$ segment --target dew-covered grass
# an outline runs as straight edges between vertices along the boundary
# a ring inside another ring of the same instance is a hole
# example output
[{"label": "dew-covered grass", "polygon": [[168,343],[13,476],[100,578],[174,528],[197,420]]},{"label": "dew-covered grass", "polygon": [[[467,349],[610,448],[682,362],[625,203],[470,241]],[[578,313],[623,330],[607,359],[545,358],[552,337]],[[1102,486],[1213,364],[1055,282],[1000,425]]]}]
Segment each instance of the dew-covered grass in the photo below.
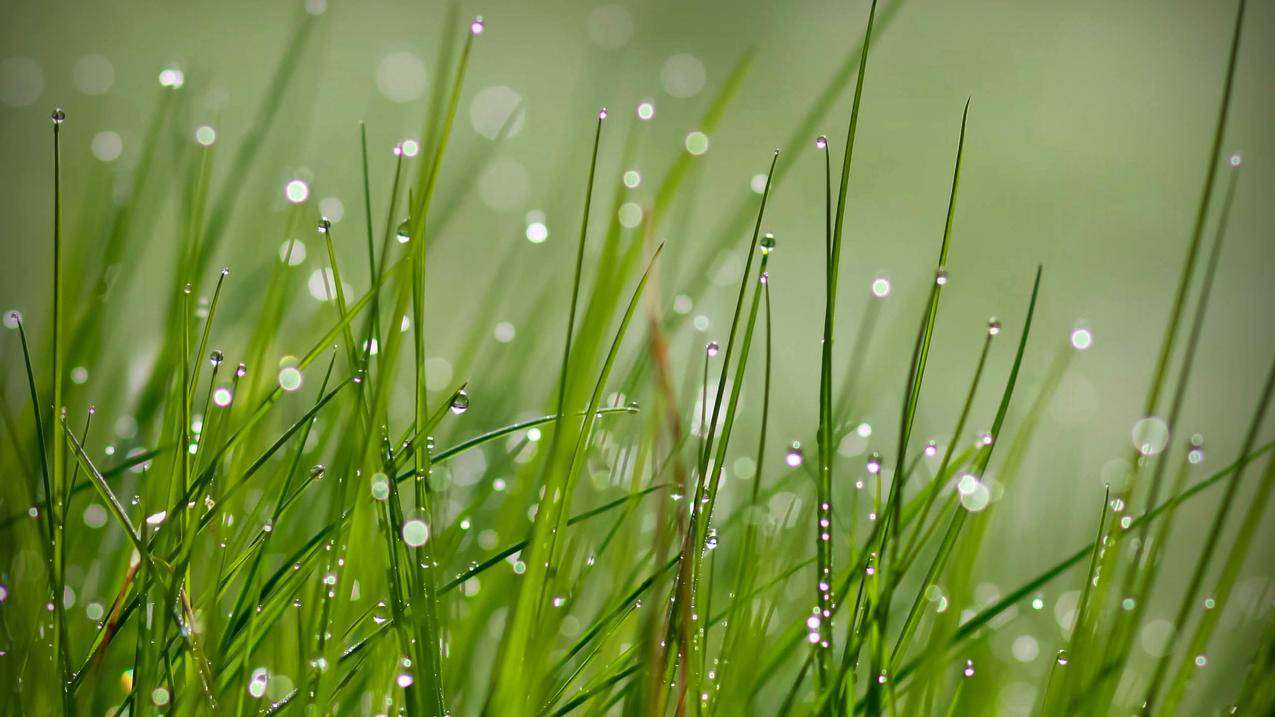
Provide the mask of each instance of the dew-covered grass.
[{"label": "dew-covered grass", "polygon": [[[536,282],[512,282],[522,268],[510,254],[489,263],[464,296],[447,295],[429,281],[458,202],[515,127],[512,110],[479,156],[448,154],[472,58],[483,51],[485,22],[451,13],[436,42],[440,73],[415,138],[379,150],[367,138],[371,116],[348,136],[362,174],[340,222],[323,215],[313,177],[282,177],[273,211],[244,198],[248,180],[274,171],[265,159],[323,16],[300,14],[243,138],[228,148],[209,124],[188,130],[184,73],[165,68],[128,191],[109,206],[63,188],[75,115],[54,110],[49,142],[47,262],[22,271],[48,278],[49,306],[30,303],[4,316],[0,454],[0,687],[13,714],[656,714],[663,715],[1270,714],[1275,708],[1275,624],[1269,607],[1237,616],[1258,647],[1230,645],[1215,634],[1268,512],[1275,467],[1265,415],[1275,389],[1275,365],[1237,413],[1239,451],[1204,464],[1203,440],[1180,426],[1242,170],[1224,143],[1246,8],[1238,7],[1194,223],[1171,241],[1187,250],[1176,280],[1166,277],[1164,338],[1127,375],[1148,388],[1123,474],[1100,502],[1030,507],[1031,543],[1054,541],[1051,523],[1062,510],[1091,514],[1090,539],[1028,556],[1031,577],[999,588],[980,579],[1001,499],[1027,482],[1070,479],[1023,468],[1070,366],[1096,342],[1088,326],[1045,336],[1034,322],[1042,305],[1068,302],[1045,265],[1016,280],[997,317],[977,320],[977,355],[964,357],[950,432],[923,437],[919,418],[934,410],[934,367],[951,355],[937,350],[952,257],[966,250],[958,219],[968,134],[980,122],[977,97],[952,111],[950,161],[931,170],[951,179],[923,284],[903,287],[883,275],[848,292],[840,273],[866,240],[851,230],[855,147],[874,140],[859,118],[874,96],[873,50],[901,3],[871,4],[825,91],[792,110],[790,145],[755,147],[756,172],[748,190],[723,198],[699,185],[696,168],[747,82],[754,54],[745,52],[675,151],[642,143],[656,105],[590,110],[570,122],[584,162],[563,167],[559,190],[574,218],[556,223],[553,240],[571,243],[562,264]],[[773,257],[820,245],[773,233],[766,210],[794,172],[816,175],[824,191],[800,200],[824,224],[822,277],[785,274]],[[776,380],[776,296],[799,282],[819,288],[820,343],[802,347],[802,372]],[[738,259],[739,277],[727,288],[702,281],[716,252],[690,251],[681,232],[688,203],[738,201],[721,235],[693,238]],[[143,292],[166,317],[158,326],[128,328],[108,308],[116,286]],[[471,315],[452,364],[435,359],[438,317],[463,305]],[[246,221],[270,241],[264,260],[221,252],[232,227]],[[166,271],[140,273],[128,257],[146,251],[156,232],[177,248]],[[1213,519],[1183,549],[1179,505],[1213,500]],[[868,364],[899,375],[904,390],[886,396],[862,374]],[[712,291],[723,295],[710,333],[690,309]],[[781,387],[796,381],[817,388],[817,402],[797,407]],[[525,240],[539,245],[550,237],[542,215],[526,217]],[[155,334],[153,357],[140,361],[130,330]],[[881,306],[904,292],[916,300],[884,319]],[[906,352],[875,339],[885,330],[909,337]],[[817,134],[830,109],[845,133]],[[800,426],[774,421],[776,407],[803,417]],[[810,143],[817,151],[791,161],[789,148]],[[104,227],[99,244],[85,241],[84,226]],[[866,395],[886,422],[866,422]],[[625,199],[638,186],[651,190],[645,204]]]}]

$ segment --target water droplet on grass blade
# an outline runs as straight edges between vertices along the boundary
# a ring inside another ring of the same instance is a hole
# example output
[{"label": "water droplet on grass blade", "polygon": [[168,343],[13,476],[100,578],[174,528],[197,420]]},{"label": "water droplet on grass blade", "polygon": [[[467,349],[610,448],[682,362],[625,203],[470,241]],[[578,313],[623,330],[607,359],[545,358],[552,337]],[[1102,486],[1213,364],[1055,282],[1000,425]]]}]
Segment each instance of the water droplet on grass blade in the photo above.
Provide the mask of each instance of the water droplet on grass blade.
[{"label": "water droplet on grass blade", "polygon": [[396,230],[396,238],[399,243],[405,243],[409,241],[411,237],[411,227],[410,218],[408,219],[404,219],[398,226]]},{"label": "water droplet on grass blade", "polygon": [[875,475],[879,474],[881,470],[881,456],[879,452],[874,451],[868,456],[865,467],[868,473]]},{"label": "water droplet on grass blade", "polygon": [[476,35],[481,34],[485,28],[485,23],[482,16],[477,16],[472,20],[470,28],[471,34]]},{"label": "water droplet on grass blade", "polygon": [[248,693],[255,699],[261,699],[265,694],[269,678],[267,670],[263,667],[260,667],[253,670],[247,689]]},{"label": "water droplet on grass blade", "polygon": [[719,352],[719,343],[715,342],[709,342],[706,347],[706,352],[707,356],[711,358],[717,356]]},{"label": "water droplet on grass blade", "polygon": [[774,251],[776,246],[775,236],[771,233],[766,233],[760,240],[759,245],[761,252],[768,255]]},{"label": "water droplet on grass blade", "polygon": [[467,411],[470,405],[470,400],[465,388],[460,388],[452,397],[449,407],[451,412],[455,415],[459,415]]},{"label": "water droplet on grass blade", "polygon": [[51,114],[51,119],[54,125],[60,125],[64,123],[66,116],[65,112],[60,108],[56,108]]},{"label": "water droplet on grass blade", "polygon": [[821,150],[825,150],[828,146],[828,142],[827,137],[823,135],[819,135],[815,141],[816,147]]}]

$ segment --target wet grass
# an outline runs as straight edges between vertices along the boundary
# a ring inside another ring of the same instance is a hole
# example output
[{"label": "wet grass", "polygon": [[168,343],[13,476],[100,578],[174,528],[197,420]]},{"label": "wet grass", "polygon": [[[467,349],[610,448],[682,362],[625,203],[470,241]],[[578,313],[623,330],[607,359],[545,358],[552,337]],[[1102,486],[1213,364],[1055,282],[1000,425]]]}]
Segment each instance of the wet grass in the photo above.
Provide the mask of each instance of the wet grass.
[{"label": "wet grass", "polygon": [[[1039,305],[1066,300],[1042,266],[1005,300],[1005,320],[989,319],[950,438],[918,445],[917,417],[935,409],[927,385],[950,254],[961,250],[957,205],[967,132],[978,126],[976,101],[953,113],[952,180],[932,279],[919,289],[919,315],[900,322],[912,352],[895,356],[874,348],[888,282],[846,299],[840,273],[862,241],[846,229],[861,106],[871,103],[871,49],[899,7],[871,5],[859,40],[794,125],[793,142],[816,142],[817,163],[758,147],[765,186],[741,199],[700,253],[675,244],[683,207],[704,201],[691,151],[672,157],[635,229],[616,220],[623,188],[598,168],[643,153],[643,120],[606,109],[578,121],[589,162],[567,168],[565,201],[580,218],[569,258],[534,297],[510,291],[511,265],[494,266],[453,378],[431,379],[432,321],[454,301],[428,282],[454,207],[435,203],[440,190],[463,195],[499,141],[461,167],[446,159],[471,57],[481,51],[483,21],[452,22],[437,43],[449,80],[434,87],[418,153],[398,144],[388,167],[357,128],[362,216],[336,225],[303,196],[251,220],[263,234],[286,238],[282,256],[230,271],[212,263],[233,219],[244,220],[243,184],[264,168],[270,140],[319,18],[306,17],[285,49],[250,130],[221,172],[216,142],[194,142],[175,126],[188,101],[176,82],[159,95],[127,199],[110,211],[100,254],[63,229],[62,213],[96,205],[63,195],[62,137],[76,127],[60,110],[53,115],[51,261],[49,323],[6,316],[3,469],[0,687],[22,713],[199,714],[1001,714],[1006,686],[1035,680],[1031,711],[1042,714],[1179,714],[1185,705],[1262,715],[1275,708],[1268,675],[1275,643],[1268,615],[1255,655],[1236,655],[1214,635],[1275,491],[1275,461],[1263,421],[1275,389],[1275,367],[1259,388],[1239,454],[1226,466],[1198,476],[1202,445],[1176,436],[1240,174],[1222,150],[1245,7],[1240,3],[1199,207],[1155,364],[1143,416],[1162,416],[1170,445],[1137,447],[1128,478],[1092,510],[1095,538],[1000,595],[980,595],[977,575],[999,499],[1023,481],[1024,458],[1082,340],[1056,341],[1031,330]],[[129,348],[112,337],[111,289],[130,268],[107,266],[144,248],[175,180],[179,250],[169,276],[145,276],[143,288],[165,312],[154,361],[133,388],[90,380]],[[821,345],[807,363],[819,400],[805,412],[815,452],[772,421],[775,344],[772,295],[801,280],[824,287]],[[789,242],[768,232],[767,205],[793,171],[822,176],[826,193],[807,207],[825,219],[823,279],[772,274],[772,256]],[[859,429],[862,365],[872,362],[902,373],[895,435],[873,438],[872,452],[839,450]],[[700,301],[717,249],[733,253],[741,268],[720,344],[706,344],[677,303]],[[1044,591],[1077,596],[1059,634],[1032,640],[1024,668],[989,649],[998,631],[1046,605]],[[1151,661],[1131,657],[1168,559],[1191,565],[1164,652]],[[1220,491],[1221,500],[1198,553],[1165,555],[1179,505]],[[520,355],[505,363],[481,359],[494,310],[518,302]],[[697,125],[711,136],[744,86],[753,54],[744,53]],[[321,291],[318,313],[298,309],[304,291],[291,254],[308,244]],[[851,86],[844,143],[813,136],[816,123]],[[1252,667],[1200,688],[1196,675],[1220,656]],[[511,385],[540,396],[536,405],[501,400]],[[985,394],[997,409],[979,416]]]}]

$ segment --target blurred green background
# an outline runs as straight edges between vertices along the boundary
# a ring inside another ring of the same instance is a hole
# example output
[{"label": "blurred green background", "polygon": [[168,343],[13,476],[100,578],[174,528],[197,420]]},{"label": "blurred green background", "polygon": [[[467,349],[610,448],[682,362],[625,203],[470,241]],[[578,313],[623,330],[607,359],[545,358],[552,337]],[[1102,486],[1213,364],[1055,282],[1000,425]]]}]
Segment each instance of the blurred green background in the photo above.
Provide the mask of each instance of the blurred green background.
[{"label": "blurred green background", "polygon": [[[1005,339],[991,358],[989,386],[999,386],[1017,340],[1035,266],[1044,264],[1043,296],[1011,427],[1034,396],[1049,361],[1079,321],[1093,330],[1094,348],[1076,357],[1030,451],[1027,472],[1003,498],[983,573],[1005,586],[1087,541],[1115,461],[1126,458],[1203,183],[1233,20],[1232,3],[1197,0],[1050,3],[1002,0],[905,0],[874,40],[847,212],[840,357],[843,363],[874,275],[892,279],[855,416],[876,426],[871,445],[891,451],[907,357],[941,235],[962,104],[973,98],[951,259],[917,437],[942,436],[955,418],[989,315],[1006,321]],[[462,16],[483,15],[438,201],[451,216],[430,259],[432,355],[453,363],[467,327],[496,299],[493,319],[514,325],[513,341],[490,341],[466,370],[475,404],[510,419],[539,411],[555,374],[558,336],[517,333],[528,311],[563,314],[594,112],[605,104],[615,119],[604,133],[596,221],[625,169],[642,175],[627,200],[645,203],[741,55],[755,48],[755,60],[685,190],[656,232],[679,260],[665,266],[660,289],[665,302],[699,282],[706,290],[691,312],[708,318],[707,331],[686,328],[674,338],[677,362],[727,324],[741,265],[716,249],[734,206],[755,196],[749,187],[859,40],[868,7],[857,2],[514,2],[465,3]],[[218,187],[230,153],[243,137],[303,8],[293,2],[158,3],[4,0],[0,37],[0,257],[0,310],[21,310],[40,343],[49,304],[51,185],[49,110],[63,106],[67,220],[74,252],[92,249],[114,188],[124,188],[161,91],[156,77],[165,66],[183,70],[187,95],[176,125],[216,128]],[[310,1],[323,14],[234,216],[220,262],[232,267],[223,344],[231,354],[238,316],[250,316],[260,277],[283,243],[284,182],[300,176],[335,226],[353,289],[366,290],[357,122],[367,121],[378,228],[383,219],[394,142],[419,137],[429,94],[448,78],[435,64],[446,8],[439,3]],[[1275,345],[1275,240],[1274,170],[1275,4],[1257,1],[1248,8],[1225,147],[1245,158],[1231,228],[1175,449],[1194,431],[1204,434],[1210,472],[1233,459]],[[789,174],[776,185],[765,225],[781,242],[771,264],[777,355],[775,444],[813,440],[822,290],[823,168],[812,136],[782,150]],[[136,269],[108,303],[115,331],[101,365],[71,397],[82,402],[118,390],[155,351],[172,257],[180,232],[180,188],[188,170],[162,153],[153,198],[170,208],[127,261]],[[1272,550],[1258,547],[1235,610],[1269,604]],[[1214,495],[1181,520],[1175,544],[1191,560]],[[621,163],[624,138],[641,99],[656,105],[632,162]],[[851,87],[846,85],[819,125],[840,153]],[[0,344],[11,398],[23,394],[15,339]],[[533,245],[525,237],[530,211],[543,211],[549,240]],[[997,392],[989,389],[973,414],[976,429],[986,428]],[[324,261],[306,223],[310,257],[297,271],[311,272]],[[99,405],[109,417],[128,413],[127,390],[119,405]],[[505,261],[508,268],[498,296],[488,285]],[[484,367],[509,372],[512,360],[519,370],[485,383]],[[297,330],[297,354],[317,334]],[[507,140],[493,142],[514,107]],[[1257,545],[1270,546],[1275,531],[1268,523]],[[1220,640],[1241,640],[1233,620]],[[305,295],[306,311],[331,312]],[[1184,577],[1170,573],[1166,593]]]}]

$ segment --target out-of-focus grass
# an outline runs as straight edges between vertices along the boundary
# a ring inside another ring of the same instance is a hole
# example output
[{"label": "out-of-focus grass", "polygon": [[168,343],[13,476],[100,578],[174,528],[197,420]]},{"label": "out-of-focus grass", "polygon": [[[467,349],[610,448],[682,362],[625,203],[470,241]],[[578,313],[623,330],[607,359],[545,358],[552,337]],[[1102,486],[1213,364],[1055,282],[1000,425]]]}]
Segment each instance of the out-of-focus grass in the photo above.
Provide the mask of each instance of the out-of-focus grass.
[{"label": "out-of-focus grass", "polygon": [[[1246,10],[1238,8],[1200,200],[1156,362],[1128,361],[1130,380],[1151,380],[1131,459],[1100,506],[1079,493],[1071,505],[1037,504],[996,535],[1022,545],[1031,566],[1003,590],[981,578],[998,549],[988,541],[1004,501],[1030,482],[1071,480],[1066,467],[1027,467],[1071,364],[1094,338],[1085,327],[1064,338],[1042,334],[1036,311],[1069,301],[1046,267],[1014,279],[986,328],[953,431],[919,446],[918,433],[945,415],[935,384],[960,373],[938,327],[970,318],[939,304],[964,246],[956,192],[982,115],[977,100],[964,106],[950,177],[938,262],[916,287],[881,277],[847,297],[841,271],[873,242],[855,232],[852,158],[873,131],[859,119],[873,104],[877,45],[894,34],[899,2],[863,9],[864,38],[843,48],[826,90],[787,110],[793,145],[817,144],[816,162],[761,145],[752,187],[728,190],[705,180],[703,150],[734,121],[757,56],[744,50],[675,152],[656,145],[647,108],[568,114],[563,124],[589,162],[563,162],[556,203],[580,218],[569,255],[527,280],[528,266],[505,252],[460,284],[445,280],[449,243],[492,244],[452,229],[520,121],[518,100],[488,143],[457,156],[454,130],[474,63],[491,37],[482,18],[462,23],[455,5],[436,40],[438,75],[415,137],[378,152],[365,123],[348,132],[360,192],[342,205],[318,201],[328,177],[288,174],[273,205],[244,191],[277,170],[290,117],[306,111],[307,70],[326,32],[320,3],[299,17],[249,125],[228,156],[212,126],[187,127],[195,109],[185,77],[166,70],[126,192],[116,194],[104,176],[68,183],[75,113],[52,115],[50,262],[23,269],[48,280],[49,312],[32,299],[7,317],[3,421],[0,593],[0,687],[23,713],[706,714],[1177,713],[1184,705],[1264,715],[1275,705],[1261,678],[1273,652],[1269,600],[1237,589],[1275,481],[1263,420],[1275,386],[1275,368],[1238,412],[1235,460],[1192,481],[1204,452],[1180,425],[1238,186],[1240,160],[1223,151]],[[818,243],[776,232],[769,208],[804,173],[822,181],[822,196],[793,191],[786,199],[825,223],[822,283],[775,260]],[[811,318],[778,311],[771,298],[808,291],[817,286],[824,310],[819,346],[778,346],[775,329]],[[1170,542],[1180,503],[1224,491],[1202,548]],[[1059,512],[1094,513],[1093,540],[1060,545]],[[121,293],[155,303],[161,323],[139,327],[118,316]],[[1262,637],[1239,645],[1214,634],[1223,617]],[[831,110],[846,127],[844,147],[815,134]],[[720,231],[705,234],[693,213],[725,204]],[[862,375],[864,364],[903,378],[901,394]],[[170,268],[139,260],[159,244],[174,244]],[[733,309],[709,310],[722,285],[735,290]],[[1178,608],[1169,621],[1148,609],[1159,595]],[[544,241],[544,219],[527,217],[526,238]],[[776,347],[801,359],[780,377]],[[455,365],[438,359],[436,345],[460,346]],[[901,314],[880,315],[885,300],[907,304]],[[1214,200],[1215,176],[1227,176],[1225,197]]]}]

